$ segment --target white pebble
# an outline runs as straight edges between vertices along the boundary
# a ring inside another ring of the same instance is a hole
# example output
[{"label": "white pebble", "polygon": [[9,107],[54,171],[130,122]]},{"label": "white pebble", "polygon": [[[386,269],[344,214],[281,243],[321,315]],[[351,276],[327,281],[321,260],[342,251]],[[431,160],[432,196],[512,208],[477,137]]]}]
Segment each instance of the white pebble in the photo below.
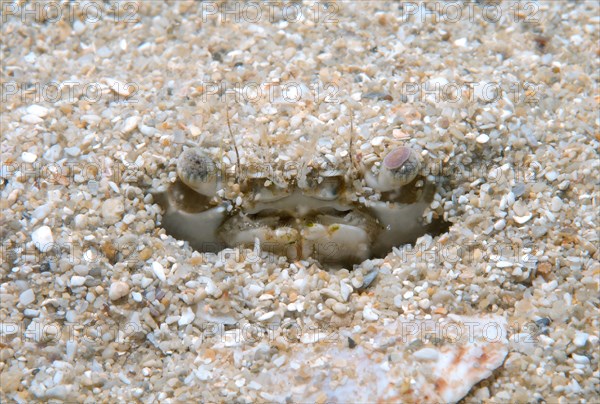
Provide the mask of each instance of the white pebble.
[{"label": "white pebble", "polygon": [[76,275],[72,276],[70,281],[72,287],[76,287],[81,286],[85,283],[86,279],[84,276],[81,276]]},{"label": "white pebble", "polygon": [[494,229],[499,231],[505,228],[506,222],[504,219],[499,219],[494,225]]},{"label": "white pebble", "polygon": [[139,122],[141,121],[141,117],[136,115],[127,118],[124,122],[123,126],[121,130],[122,133],[127,134],[131,132],[137,127]]},{"label": "white pebble", "polygon": [[523,224],[530,220],[532,218],[532,214],[530,212],[529,214],[522,216],[513,216],[514,221],[519,224]]},{"label": "white pebble", "polygon": [[476,137],[476,141],[481,144],[484,144],[488,142],[490,138],[489,137],[489,136],[485,134],[482,134]]},{"label": "white pebble", "polygon": [[24,60],[29,64],[33,64],[36,62],[37,58],[35,54],[36,53],[30,52],[28,54],[24,56]]},{"label": "white pebble", "polygon": [[512,206],[512,210],[513,210],[515,216],[524,216],[528,214],[529,213],[527,205],[523,202],[519,200],[515,202]]},{"label": "white pebble", "polygon": [[143,277],[140,284],[143,289],[147,288],[152,282],[152,279],[147,277]]},{"label": "white pebble", "polygon": [[132,292],[132,299],[137,302],[141,302],[143,300],[142,298],[142,294],[138,292]]},{"label": "white pebble", "polygon": [[348,306],[344,304],[339,302],[335,302],[332,307],[333,312],[334,312],[337,314],[343,315],[349,311],[349,307]]},{"label": "white pebble", "polygon": [[278,356],[277,358],[273,360],[273,364],[275,364],[275,366],[280,367],[284,364],[286,360],[286,356],[284,355],[280,355],[282,356]]},{"label": "white pebble", "polygon": [[21,117],[21,121],[30,124],[37,124],[43,122],[43,119],[35,115],[31,114],[27,114]]},{"label": "white pebble", "polygon": [[21,155],[21,159],[26,163],[33,163],[37,159],[37,155],[34,154],[29,152],[23,152]]},{"label": "white pebble", "polygon": [[104,220],[106,224],[113,224],[117,222],[121,217],[124,211],[124,206],[122,198],[116,197],[118,198],[112,198],[105,201],[102,206],[101,213]]},{"label": "white pebble", "polygon": [[130,94],[130,90],[129,85],[123,82],[115,80],[111,78],[107,78],[105,79],[106,83],[111,90],[121,95],[125,96],[129,96]]},{"label": "white pebble", "polygon": [[100,116],[93,114],[86,114],[81,116],[80,120],[91,125],[95,125],[99,124],[102,118]]},{"label": "white pebble", "polygon": [[128,284],[125,282],[121,281],[117,281],[113,283],[112,283],[109,290],[109,298],[112,300],[117,300],[125,296],[129,293],[130,288]]},{"label": "white pebble", "polygon": [[69,362],[73,359],[77,349],[77,342],[72,340],[67,340],[65,345],[66,351],[66,357]]},{"label": "white pebble", "polygon": [[517,267],[513,270],[512,275],[513,276],[517,278],[521,278],[523,275],[523,270],[519,267]]},{"label": "white pebble", "polygon": [[130,224],[135,220],[136,216],[133,214],[126,214],[123,219],[123,221],[124,223],[129,225]]},{"label": "white pebble", "polygon": [[555,171],[551,171],[547,173],[546,172],[545,176],[547,180],[551,182],[556,180],[557,179],[559,175],[558,172]]},{"label": "white pebble", "polygon": [[[23,312],[24,316],[30,318],[34,318],[39,316],[40,310],[32,309],[25,309]],[[0,331],[0,335],[1,337],[1,333]]]},{"label": "white pebble", "polygon": [[24,306],[26,306],[35,301],[35,295],[32,289],[27,289],[19,295],[19,303]]},{"label": "white pebble", "polygon": [[194,320],[195,316],[195,314],[190,307],[188,307],[184,309],[182,314],[178,321],[178,325],[180,325],[180,326],[189,324]]},{"label": "white pebble", "polygon": [[221,296],[222,292],[212,280],[208,280],[205,289],[206,293],[211,296],[216,297]]},{"label": "white pebble", "polygon": [[373,310],[370,306],[365,306],[363,310],[363,318],[366,320],[371,321],[375,321],[379,319],[379,315],[375,312]]},{"label": "white pebble", "polygon": [[30,114],[43,118],[47,115],[49,110],[46,108],[42,106],[38,105],[30,105],[26,110],[27,113]]},{"label": "white pebble", "polygon": [[73,323],[77,321],[78,314],[77,313],[75,310],[68,310],[65,315],[65,320],[70,323]]},{"label": "white pebble", "polygon": [[166,278],[163,265],[156,261],[155,260],[152,264],[152,270],[154,274],[160,281],[165,282],[166,282]]},{"label": "white pebble", "polygon": [[271,319],[275,314],[275,312],[271,311],[272,312],[268,312],[258,317],[257,321],[265,321]]},{"label": "white pebble", "polygon": [[201,129],[194,125],[190,125],[187,127],[189,132],[192,137],[196,137],[200,135],[201,133]]},{"label": "white pebble", "polygon": [[299,115],[294,115],[290,120],[290,125],[292,129],[294,129],[298,127],[301,124],[302,120],[302,116],[298,114]]},{"label": "white pebble", "polygon": [[86,276],[89,272],[89,267],[90,266],[81,264],[79,265],[75,265],[73,268],[73,270],[77,275],[82,276]]},{"label": "white pebble", "polygon": [[467,44],[467,38],[465,37],[458,39],[453,42],[455,46],[461,47],[465,47]]},{"label": "white pebble", "polygon": [[32,233],[32,240],[37,248],[42,252],[47,251],[49,244],[54,243],[52,232],[49,226],[41,226]]},{"label": "white pebble", "polygon": [[69,155],[69,156],[76,157],[80,154],[81,151],[79,147],[75,146],[73,147],[68,147],[64,149],[65,153]]},{"label": "white pebble", "polygon": [[47,399],[52,399],[52,398],[60,400],[66,400],[69,394],[71,385],[66,385],[60,384],[62,385],[57,385],[47,389],[45,392],[45,394],[44,398]]},{"label": "white pebble", "polygon": [[86,25],[78,19],[77,18],[73,24],[73,29],[76,34],[82,34],[86,29]]},{"label": "white pebble", "polygon": [[377,136],[371,140],[371,145],[375,147],[376,147],[380,146],[383,142],[384,138],[383,136]]},{"label": "white pebble", "polygon": [[352,286],[351,286],[344,282],[341,282],[340,285],[340,292],[343,300],[347,302],[349,297],[353,290]]},{"label": "white pebble", "polygon": [[60,145],[56,144],[52,146],[44,153],[43,157],[47,160],[52,162],[56,162],[59,159],[62,152],[62,148]]},{"label": "white pebble", "polygon": [[557,212],[560,211],[563,205],[563,203],[561,199],[557,196],[556,196],[552,198],[551,203],[551,209],[553,212]]},{"label": "white pebble", "polygon": [[573,343],[578,347],[582,347],[586,345],[589,335],[589,334],[582,332],[576,332],[575,338],[573,339]]},{"label": "white pebble", "polygon": [[262,387],[262,385],[257,382],[253,380],[248,384],[248,388],[255,390],[260,390]]},{"label": "white pebble", "polygon": [[75,220],[74,220],[76,228],[81,229],[85,228],[87,225],[87,216],[86,216],[83,214],[79,214],[75,216]]},{"label": "white pebble", "polygon": [[557,280],[552,280],[551,282],[545,283],[541,285],[541,289],[545,292],[551,292],[557,288],[558,287],[558,283]]},{"label": "white pebble", "polygon": [[245,288],[247,293],[249,297],[254,297],[256,296],[263,291],[263,288],[256,284],[250,284]]},{"label": "white pebble", "polygon": [[586,356],[573,353],[572,355],[573,361],[574,359],[575,363],[582,364],[588,364],[590,363],[590,359]]},{"label": "white pebble", "polygon": [[45,204],[36,208],[31,214],[32,218],[37,220],[37,221],[41,220],[47,216],[52,212],[53,208],[52,204]]},{"label": "white pebble", "polygon": [[419,307],[425,310],[429,309],[430,305],[430,300],[426,298],[421,300],[418,303]]},{"label": "white pebble", "polygon": [[423,360],[437,360],[439,356],[439,352],[436,350],[432,348],[424,348],[420,350],[413,353],[413,355],[416,359]]}]

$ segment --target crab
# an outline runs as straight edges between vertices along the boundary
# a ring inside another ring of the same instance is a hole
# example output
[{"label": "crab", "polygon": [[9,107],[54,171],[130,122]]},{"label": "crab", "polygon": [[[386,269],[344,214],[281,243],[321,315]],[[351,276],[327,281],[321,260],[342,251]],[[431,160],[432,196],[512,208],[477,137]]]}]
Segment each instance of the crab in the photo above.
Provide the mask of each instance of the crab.
[{"label": "crab", "polygon": [[421,164],[419,154],[409,146],[395,145],[378,156],[378,163],[362,161],[359,154],[344,153],[345,161],[332,163],[331,157],[317,152],[312,156],[303,156],[301,165],[289,160],[240,164],[238,149],[234,142],[235,153],[224,154],[222,147],[197,146],[185,148],[179,156],[176,164],[177,180],[167,188],[154,192],[155,199],[164,209],[162,225],[171,236],[189,242],[191,247],[201,252],[217,252],[227,248],[252,248],[287,257],[292,260],[313,258],[323,263],[340,264],[355,264],[370,258],[384,256],[397,246],[412,242],[427,231],[422,215],[433,199],[435,188],[419,175]]}]

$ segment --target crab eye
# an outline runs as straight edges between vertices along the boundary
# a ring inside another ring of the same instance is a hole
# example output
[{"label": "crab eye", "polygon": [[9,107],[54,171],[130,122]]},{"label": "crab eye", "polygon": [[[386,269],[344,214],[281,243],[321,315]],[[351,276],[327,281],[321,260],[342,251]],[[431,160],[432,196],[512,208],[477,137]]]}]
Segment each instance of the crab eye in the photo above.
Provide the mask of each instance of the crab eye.
[{"label": "crab eye", "polygon": [[385,157],[382,162],[377,184],[377,188],[383,191],[389,191],[403,186],[413,181],[420,169],[420,161],[416,152],[411,148],[402,146],[392,150]]},{"label": "crab eye", "polygon": [[197,192],[210,197],[215,195],[219,185],[219,179],[217,173],[217,167],[215,163],[202,148],[191,148],[184,151],[180,156],[177,163],[177,173],[182,182]]}]

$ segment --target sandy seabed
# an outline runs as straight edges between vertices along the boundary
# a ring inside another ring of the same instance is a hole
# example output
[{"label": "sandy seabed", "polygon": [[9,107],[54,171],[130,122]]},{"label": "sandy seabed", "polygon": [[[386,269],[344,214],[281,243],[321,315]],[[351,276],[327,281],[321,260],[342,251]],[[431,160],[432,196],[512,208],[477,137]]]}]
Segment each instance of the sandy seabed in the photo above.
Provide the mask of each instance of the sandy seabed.
[{"label": "sandy seabed", "polygon": [[[119,400],[147,402],[374,402],[595,402],[600,394],[598,296],[599,66],[599,11],[598,2],[368,2],[229,3],[181,1],[65,2],[1,2],[1,167],[0,401],[109,402]],[[376,169],[386,148],[404,143],[420,155],[424,180],[437,183],[437,191],[423,215],[424,222],[445,221],[448,229],[420,237],[412,249],[396,247],[386,256],[339,269],[312,259],[301,260],[231,248],[215,254],[194,251],[185,240],[174,239],[161,227],[163,210],[150,191],[175,183],[177,158],[189,145],[224,147],[223,162],[235,165],[234,142],[243,166],[258,161],[294,161],[319,152],[335,164],[354,154]],[[474,338],[451,338],[447,322],[469,326]],[[233,140],[226,127],[226,111],[230,112]]]}]

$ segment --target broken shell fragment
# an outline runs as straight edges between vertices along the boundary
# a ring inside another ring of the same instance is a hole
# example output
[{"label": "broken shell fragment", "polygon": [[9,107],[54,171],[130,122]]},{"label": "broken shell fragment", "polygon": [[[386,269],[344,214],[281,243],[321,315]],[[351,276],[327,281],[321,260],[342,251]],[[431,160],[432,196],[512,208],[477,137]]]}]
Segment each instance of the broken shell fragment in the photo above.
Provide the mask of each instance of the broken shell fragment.
[{"label": "broken shell fragment", "polygon": [[519,224],[523,224],[530,220],[532,218],[532,214],[530,213],[528,213],[522,216],[513,216],[514,221]]},{"label": "broken shell fragment", "polygon": [[[307,374],[304,388],[286,391],[289,381],[298,370],[283,367],[263,375],[261,382],[263,390],[274,394],[274,401],[286,401],[323,402],[357,402],[454,403],[462,399],[480,381],[490,377],[496,369],[502,366],[509,351],[506,320],[499,316],[466,316],[451,315],[436,320],[408,320],[401,317],[388,324],[386,330],[369,336],[349,349],[342,345],[327,342],[319,335],[302,340],[303,344],[298,344],[291,349],[288,358],[289,363],[307,363],[318,348],[321,364],[312,366]],[[360,377],[342,377],[336,380],[331,375],[347,363],[353,363]],[[437,342],[418,338],[419,330],[436,330]],[[305,387],[314,385],[314,390]],[[366,306],[366,311],[370,313],[370,307]]]},{"label": "broken shell fragment", "polygon": [[184,151],[180,156],[177,163],[177,172],[179,177],[185,184],[199,193],[210,197],[215,195],[220,186],[220,181],[215,163],[202,148],[191,148]]}]

